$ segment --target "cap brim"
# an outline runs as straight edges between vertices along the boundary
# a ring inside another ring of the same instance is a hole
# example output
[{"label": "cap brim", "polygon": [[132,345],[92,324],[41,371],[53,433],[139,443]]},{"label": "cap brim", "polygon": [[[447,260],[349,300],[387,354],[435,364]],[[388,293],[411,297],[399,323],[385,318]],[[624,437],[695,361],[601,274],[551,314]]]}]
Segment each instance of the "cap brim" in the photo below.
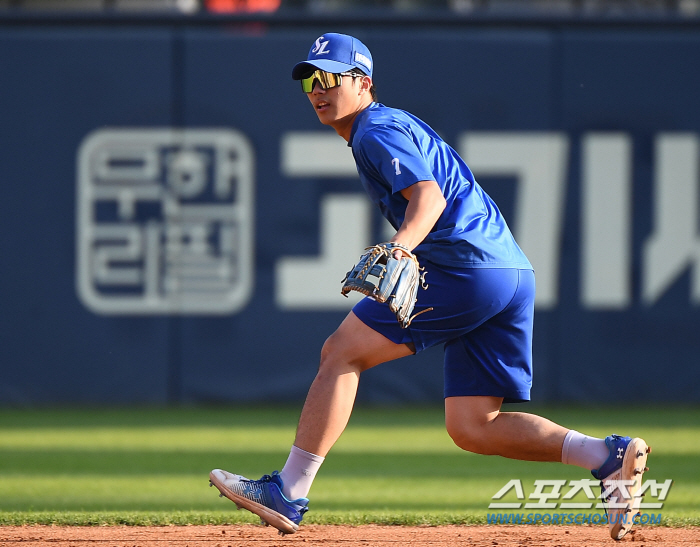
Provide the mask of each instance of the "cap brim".
[{"label": "cap brim", "polygon": [[304,75],[317,69],[332,73],[340,73],[348,71],[356,67],[352,65],[330,60],[319,60],[317,61],[303,61],[294,66],[292,73],[292,78],[295,80],[300,80]]}]

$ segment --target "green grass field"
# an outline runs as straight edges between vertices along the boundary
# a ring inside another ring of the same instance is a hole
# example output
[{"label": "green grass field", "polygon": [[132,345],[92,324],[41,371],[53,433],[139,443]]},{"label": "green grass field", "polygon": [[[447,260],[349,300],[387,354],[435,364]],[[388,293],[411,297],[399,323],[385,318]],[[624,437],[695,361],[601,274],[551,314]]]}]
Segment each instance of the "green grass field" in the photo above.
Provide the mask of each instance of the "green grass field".
[{"label": "green grass field", "polygon": [[[0,524],[180,524],[257,522],[257,518],[218,496],[216,490],[208,487],[208,470],[219,467],[255,478],[283,466],[293,439],[299,408],[198,408],[194,409],[44,410],[0,410]],[[426,524],[485,522],[492,496],[511,479],[521,479],[526,498],[535,490],[535,479],[591,479],[585,471],[568,465],[522,462],[470,454],[457,449],[444,431],[442,407],[408,408],[357,408],[347,430],[325,462],[311,492],[311,510],[303,521],[311,523],[371,523]],[[663,514],[663,525],[700,525],[700,408],[656,408],[612,413],[600,408],[537,408],[520,405],[512,410],[534,411],[564,425],[601,437],[614,432],[644,437],[653,448],[646,479],[675,481],[663,508],[652,512]],[[516,501],[513,491],[500,501]]]}]

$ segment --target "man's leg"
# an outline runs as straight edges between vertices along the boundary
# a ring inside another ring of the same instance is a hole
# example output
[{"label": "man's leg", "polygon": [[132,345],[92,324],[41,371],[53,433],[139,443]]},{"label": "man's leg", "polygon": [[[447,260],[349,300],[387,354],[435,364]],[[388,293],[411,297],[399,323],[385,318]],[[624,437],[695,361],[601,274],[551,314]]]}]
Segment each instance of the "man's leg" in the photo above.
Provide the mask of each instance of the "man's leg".
[{"label": "man's leg", "polygon": [[366,325],[351,311],[334,334],[329,337],[322,349],[319,370],[308,394],[301,416],[294,445],[287,462],[281,472],[263,476],[260,480],[251,480],[220,469],[213,470],[210,474],[210,481],[225,496],[238,505],[258,515],[266,522],[279,529],[281,533],[294,533],[308,508],[306,496],[317,471],[325,456],[346,427],[353,407],[361,373],[377,364],[413,354],[415,349],[409,344],[396,344]]},{"label": "man's leg", "polygon": [[378,364],[413,354],[415,349],[406,344],[396,344],[368,326],[351,311],[336,331],[326,341],[322,349],[319,370],[310,388],[300,418],[294,445],[280,475],[284,485],[283,493],[291,499],[306,497],[324,458],[345,429],[353,408],[361,373]]},{"label": "man's leg", "polygon": [[562,462],[562,446],[569,430],[545,418],[536,415],[516,412],[501,412],[502,397],[466,396],[464,397],[449,397],[445,399],[446,429],[456,445],[465,450],[480,454],[497,455],[517,460]]},{"label": "man's leg", "polygon": [[340,326],[328,339],[322,349],[319,370],[308,393],[301,415],[294,445],[307,452],[324,457],[335,443],[347,425],[355,400],[361,372],[382,363],[413,354],[414,349],[405,344],[396,344],[366,325],[350,312]]},{"label": "man's leg", "polygon": [[[642,439],[611,435],[604,440],[585,436],[573,430],[568,430],[540,416],[524,413],[500,411],[502,399],[497,397],[465,396],[445,398],[447,430],[456,444],[463,449],[480,454],[496,455],[519,460],[560,462],[578,465],[591,471],[594,477],[600,480],[607,494],[605,498],[608,502],[617,500],[617,504],[608,506],[607,512],[610,535],[614,539],[621,539],[631,528],[641,500],[637,495],[642,483],[643,474],[646,470],[647,455],[651,450]],[[629,484],[624,492],[614,485]]]}]

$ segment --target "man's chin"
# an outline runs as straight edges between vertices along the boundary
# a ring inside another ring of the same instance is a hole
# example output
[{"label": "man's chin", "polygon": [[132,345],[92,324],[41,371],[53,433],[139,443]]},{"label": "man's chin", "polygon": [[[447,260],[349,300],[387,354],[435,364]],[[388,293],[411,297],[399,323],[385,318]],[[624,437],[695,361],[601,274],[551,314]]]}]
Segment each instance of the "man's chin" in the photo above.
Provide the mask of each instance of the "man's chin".
[{"label": "man's chin", "polygon": [[334,119],[326,113],[324,112],[318,112],[317,110],[317,116],[320,122],[325,125],[330,125],[333,123]]}]

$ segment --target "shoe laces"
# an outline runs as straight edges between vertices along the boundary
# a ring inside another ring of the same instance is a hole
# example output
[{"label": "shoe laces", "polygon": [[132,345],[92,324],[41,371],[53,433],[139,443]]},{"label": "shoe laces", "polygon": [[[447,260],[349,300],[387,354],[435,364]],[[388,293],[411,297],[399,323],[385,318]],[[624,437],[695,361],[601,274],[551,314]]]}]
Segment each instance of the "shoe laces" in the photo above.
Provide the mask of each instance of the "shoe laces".
[{"label": "shoe laces", "polygon": [[244,481],[250,483],[255,484],[259,484],[271,482],[273,476],[269,475],[264,475],[259,479],[244,479]]}]

